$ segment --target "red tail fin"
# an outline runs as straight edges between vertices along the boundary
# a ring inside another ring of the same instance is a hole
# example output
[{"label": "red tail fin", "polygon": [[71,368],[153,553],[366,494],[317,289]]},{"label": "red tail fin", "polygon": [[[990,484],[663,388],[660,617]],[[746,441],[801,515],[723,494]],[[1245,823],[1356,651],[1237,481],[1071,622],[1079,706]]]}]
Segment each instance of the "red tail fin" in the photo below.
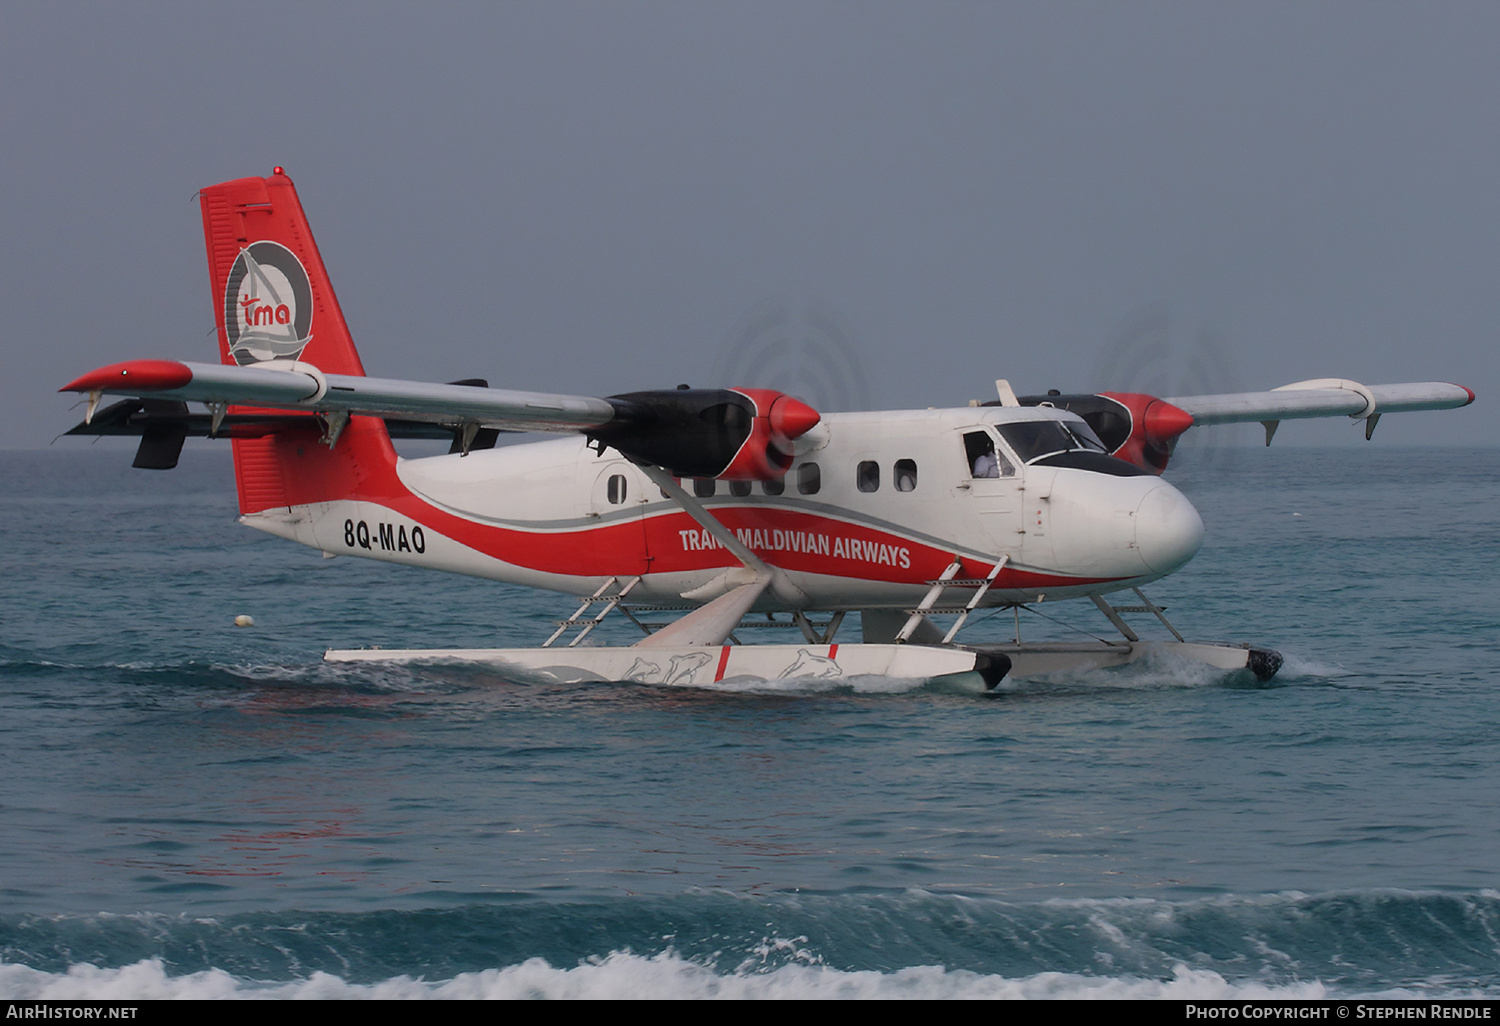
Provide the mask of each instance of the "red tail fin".
[{"label": "red tail fin", "polygon": [[208,258],[218,315],[221,360],[228,364],[246,364],[271,360],[303,360],[328,373],[362,375],[364,371],[291,180],[278,168],[271,177],[241,179],[205,188],[200,193]]},{"label": "red tail fin", "polygon": [[[229,365],[302,361],[330,374],[364,375],[363,368],[291,179],[278,168],[269,178],[243,178],[206,188],[200,191],[207,253],[216,312],[221,362]],[[318,440],[323,428],[310,422],[307,428],[255,438],[234,438],[233,447],[242,514],[350,496],[372,473],[393,465],[396,458],[383,424],[378,419],[356,417],[344,428],[332,450]]]}]

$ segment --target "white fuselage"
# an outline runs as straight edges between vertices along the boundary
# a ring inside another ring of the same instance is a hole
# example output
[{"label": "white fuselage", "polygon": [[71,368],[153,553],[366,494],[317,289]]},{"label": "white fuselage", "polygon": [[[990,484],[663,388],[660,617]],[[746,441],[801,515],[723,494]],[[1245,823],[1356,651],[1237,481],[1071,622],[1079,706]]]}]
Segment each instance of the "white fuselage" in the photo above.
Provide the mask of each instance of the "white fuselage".
[{"label": "white fuselage", "polygon": [[[1203,525],[1192,505],[1171,485],[1153,476],[1086,469],[1106,457],[1085,447],[1092,436],[1079,418],[1050,408],[987,407],[943,410],[832,414],[798,443],[795,462],[781,482],[682,481],[683,488],[779,576],[779,586],[767,591],[756,608],[863,609],[909,607],[957,560],[963,577],[985,577],[1002,558],[1005,563],[983,605],[1085,596],[1139,585],[1170,573],[1191,558],[1201,544]],[[610,448],[598,454],[579,436],[399,462],[389,497],[319,503],[248,515],[245,523],[323,550],[460,572],[572,594],[589,594],[611,578],[641,578],[631,598],[671,605],[697,605],[743,581],[742,562],[642,471]],[[1082,440],[1070,456],[1034,454],[1067,432]]]}]

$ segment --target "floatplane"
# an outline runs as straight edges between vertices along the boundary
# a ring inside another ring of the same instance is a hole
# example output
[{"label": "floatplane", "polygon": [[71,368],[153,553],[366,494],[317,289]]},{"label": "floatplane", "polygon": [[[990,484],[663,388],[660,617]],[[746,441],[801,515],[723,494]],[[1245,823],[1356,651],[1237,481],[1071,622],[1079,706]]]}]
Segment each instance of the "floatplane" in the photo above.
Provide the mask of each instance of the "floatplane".
[{"label": "floatplane", "polygon": [[[1162,398],[1133,393],[1019,395],[1002,379],[994,401],[953,409],[822,414],[796,397],[764,388],[676,388],[597,397],[490,388],[484,379],[428,384],[366,376],[291,179],[278,167],[271,175],[221,183],[199,193],[219,340],[218,364],[141,358],[92,370],[62,388],[88,397],[85,420],[70,433],[140,435],[135,467],[169,470],[189,435],[230,439],[243,524],[318,550],[471,575],[577,596],[579,607],[534,649],[329,650],[329,661],[477,660],[555,678],[697,684],[735,678],[976,675],[990,688],[1006,677],[1126,663],[1162,651],[1267,680],[1282,662],[1271,648],[1187,642],[1141,589],[1185,565],[1199,549],[1205,528],[1191,502],[1160,477],[1181,434],[1197,426],[1253,421],[1265,424],[1267,445],[1282,420],[1315,417],[1361,418],[1369,434],[1384,414],[1467,406],[1473,391],[1446,382],[1364,386],[1344,378],[1304,381],[1263,392]],[[1070,598],[1092,602],[1120,637],[1074,644],[1022,642],[1018,611]],[[959,633],[978,610],[1016,608],[1016,635],[1006,642],[961,642]],[[641,627],[644,636],[629,647],[580,644],[605,617],[616,613]],[[447,455],[400,459],[392,438],[451,438]],[[769,624],[801,633],[793,644],[739,644],[737,634]],[[1143,641],[1121,614],[1154,616],[1174,640]],[[550,432],[550,440],[497,446],[500,432]],[[859,612],[861,638],[841,644],[837,633],[847,613]],[[127,397],[100,410],[103,395]]]}]

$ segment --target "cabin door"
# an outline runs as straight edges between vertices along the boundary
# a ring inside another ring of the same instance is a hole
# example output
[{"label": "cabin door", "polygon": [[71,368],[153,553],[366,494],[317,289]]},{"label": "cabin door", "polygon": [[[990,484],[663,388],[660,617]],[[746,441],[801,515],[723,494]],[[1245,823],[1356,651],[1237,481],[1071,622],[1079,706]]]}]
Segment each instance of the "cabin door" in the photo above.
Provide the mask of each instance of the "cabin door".
[{"label": "cabin door", "polygon": [[631,576],[646,573],[649,566],[643,512],[647,498],[643,486],[643,477],[624,460],[608,461],[599,471],[591,490],[590,503],[585,519],[592,522],[588,534],[596,537],[602,572],[619,576]]},{"label": "cabin door", "polygon": [[1022,546],[1021,481],[1013,458],[997,446],[995,436],[986,429],[972,428],[959,433],[955,447],[963,456],[964,473],[954,493],[977,517],[980,533],[977,546],[997,556],[1008,555],[1013,561],[1020,556]]}]

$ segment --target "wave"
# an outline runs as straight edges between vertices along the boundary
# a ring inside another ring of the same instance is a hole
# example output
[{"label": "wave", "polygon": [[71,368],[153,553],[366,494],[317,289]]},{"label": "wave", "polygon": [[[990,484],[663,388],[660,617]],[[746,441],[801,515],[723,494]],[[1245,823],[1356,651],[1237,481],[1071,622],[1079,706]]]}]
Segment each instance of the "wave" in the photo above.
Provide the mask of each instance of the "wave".
[{"label": "wave", "polygon": [[156,914],[0,915],[0,994],[13,998],[222,997],[890,997],[1317,998],[1353,996],[1462,997],[1500,994],[1500,894],[1387,892],[1320,895],[1289,893],[1176,901],[1131,898],[1016,902],[916,891],[899,894],[784,894],[757,897],[710,893],[562,901],[517,894],[453,907],[340,912],[260,912],[215,918]]},{"label": "wave", "polygon": [[1273,986],[1256,983],[1231,983],[1217,973],[1177,966],[1169,980],[1154,980],[1048,972],[1016,979],[926,965],[887,972],[838,970],[824,966],[785,966],[763,973],[723,972],[669,952],[647,957],[620,952],[570,968],[555,967],[541,958],[433,982],[403,974],[370,984],[353,983],[334,974],[318,972],[303,980],[276,984],[249,980],[215,969],[172,977],[159,960],[147,960],[113,970],[86,964],[72,966],[64,973],[47,973],[0,963],[0,992],[12,1000],[303,999],[878,999],[1322,999],[1330,996],[1320,983]]}]

